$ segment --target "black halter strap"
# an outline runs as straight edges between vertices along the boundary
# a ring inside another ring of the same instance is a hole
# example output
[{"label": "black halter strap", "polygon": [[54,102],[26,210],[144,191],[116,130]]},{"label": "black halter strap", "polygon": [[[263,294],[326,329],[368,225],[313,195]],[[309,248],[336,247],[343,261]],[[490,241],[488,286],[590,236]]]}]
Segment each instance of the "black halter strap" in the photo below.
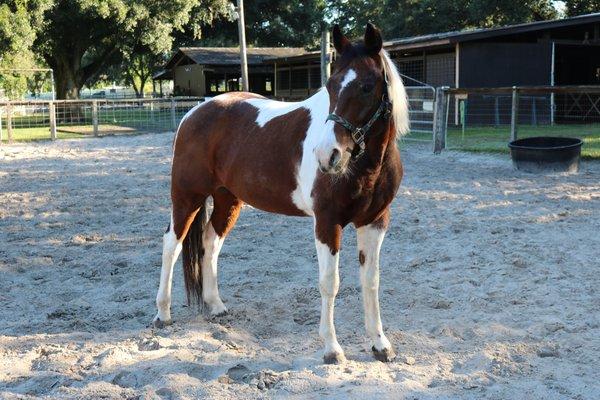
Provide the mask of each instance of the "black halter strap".
[{"label": "black halter strap", "polygon": [[329,114],[326,121],[330,120],[340,124],[350,132],[353,140],[358,147],[359,151],[352,156],[356,158],[360,157],[363,153],[366,147],[365,142],[366,136],[374,123],[380,118],[386,120],[388,119],[392,109],[392,104],[389,100],[387,92],[388,83],[387,76],[384,71],[385,86],[380,105],[368,122],[361,127],[356,127],[346,119],[334,113]]}]

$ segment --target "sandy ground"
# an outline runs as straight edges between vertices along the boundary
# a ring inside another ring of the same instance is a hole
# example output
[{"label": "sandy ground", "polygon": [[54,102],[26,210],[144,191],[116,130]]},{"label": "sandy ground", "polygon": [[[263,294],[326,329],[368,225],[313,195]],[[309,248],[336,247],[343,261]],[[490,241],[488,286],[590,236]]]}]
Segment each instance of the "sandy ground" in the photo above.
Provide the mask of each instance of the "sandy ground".
[{"label": "sandy ground", "polygon": [[349,360],[342,366],[322,366],[318,323],[320,300],[317,284],[317,267],[310,219],[277,216],[245,208],[220,257],[221,294],[231,313],[212,321],[185,306],[180,267],[175,268],[173,316],[176,324],[161,331],[148,328],[155,313],[154,299],[159,279],[161,238],[168,221],[168,179],[172,134],[161,134],[0,147],[0,398],[232,398],[298,398],[517,399],[597,399],[600,395],[600,163],[586,162],[577,176],[557,175],[536,176],[514,171],[506,157],[449,152],[434,157],[427,148],[405,144],[402,149],[407,174],[393,207],[393,221],[382,250],[381,301],[383,324],[400,357],[389,365],[372,360],[364,333],[354,230],[346,228],[341,261],[341,287],[336,306],[337,334]]}]

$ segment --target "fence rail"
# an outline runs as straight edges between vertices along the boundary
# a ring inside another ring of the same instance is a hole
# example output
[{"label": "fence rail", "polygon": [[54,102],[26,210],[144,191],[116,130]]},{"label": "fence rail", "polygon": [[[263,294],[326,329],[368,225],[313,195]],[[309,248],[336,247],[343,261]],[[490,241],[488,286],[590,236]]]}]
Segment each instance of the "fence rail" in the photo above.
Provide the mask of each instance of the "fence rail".
[{"label": "fence rail", "polygon": [[582,138],[584,142],[583,155],[589,157],[600,157],[600,86],[542,86],[483,88],[438,88],[436,96],[436,117],[434,127],[434,151],[438,153],[445,148],[479,151],[503,152],[508,151],[507,143],[513,140],[534,136],[573,136]]},{"label": "fence rail", "polygon": [[194,97],[165,99],[104,99],[82,100],[50,100],[8,101],[0,102],[0,141],[48,139],[55,139],[61,137],[76,137],[84,135],[99,136],[109,134],[140,132],[156,132],[175,130],[182,116],[191,108],[205,99]]}]

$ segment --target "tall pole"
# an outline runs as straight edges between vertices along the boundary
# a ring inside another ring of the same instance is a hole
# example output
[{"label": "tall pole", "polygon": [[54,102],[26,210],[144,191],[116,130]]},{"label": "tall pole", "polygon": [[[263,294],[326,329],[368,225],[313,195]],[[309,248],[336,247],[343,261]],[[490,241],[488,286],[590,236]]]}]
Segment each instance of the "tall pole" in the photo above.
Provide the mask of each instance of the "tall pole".
[{"label": "tall pole", "polygon": [[330,34],[328,29],[325,25],[322,30],[321,41],[321,85],[324,86],[329,78],[330,74],[331,55],[330,52]]},{"label": "tall pole", "polygon": [[[554,40],[552,43],[551,62],[551,71],[550,84],[551,86],[555,86],[555,51],[556,48]],[[551,125],[555,125],[555,95],[554,90],[551,94],[550,105],[551,121]]]},{"label": "tall pole", "polygon": [[55,87],[55,83],[53,70],[51,68],[50,70],[51,79],[52,93],[52,99],[53,101],[56,100]]},{"label": "tall pole", "polygon": [[244,15],[243,0],[237,0],[238,8],[237,6],[238,18],[238,25],[239,37],[240,51],[241,67],[242,77],[243,91],[249,91],[248,69],[247,64],[246,40],[245,35],[245,28]]}]

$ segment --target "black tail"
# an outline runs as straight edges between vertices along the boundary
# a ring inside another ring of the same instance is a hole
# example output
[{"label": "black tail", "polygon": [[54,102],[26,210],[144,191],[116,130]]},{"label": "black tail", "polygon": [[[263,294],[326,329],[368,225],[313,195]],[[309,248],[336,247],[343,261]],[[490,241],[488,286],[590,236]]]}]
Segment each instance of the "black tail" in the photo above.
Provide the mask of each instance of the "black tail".
[{"label": "black tail", "polygon": [[198,211],[182,244],[183,266],[184,278],[188,305],[197,304],[202,305],[202,279],[201,266],[204,250],[202,240],[203,230],[208,219],[208,214],[205,204]]}]

